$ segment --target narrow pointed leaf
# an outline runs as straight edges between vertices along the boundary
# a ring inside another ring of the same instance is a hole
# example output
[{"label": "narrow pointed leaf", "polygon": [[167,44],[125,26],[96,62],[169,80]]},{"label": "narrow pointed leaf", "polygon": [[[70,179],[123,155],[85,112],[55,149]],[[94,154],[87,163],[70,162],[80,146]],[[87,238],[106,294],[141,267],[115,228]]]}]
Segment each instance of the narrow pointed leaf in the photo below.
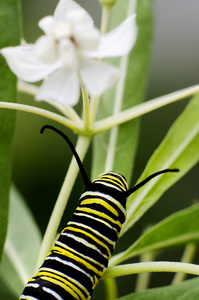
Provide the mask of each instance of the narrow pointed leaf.
[{"label": "narrow pointed leaf", "polygon": [[110,264],[111,265],[120,263],[125,260],[138,255],[145,253],[157,251],[168,248],[181,245],[185,245],[191,242],[195,242],[199,243],[199,204],[198,204],[173,214],[167,218],[160,222],[154,226],[144,234],[130,247],[126,250],[112,257]]},{"label": "narrow pointed leaf", "polygon": [[177,173],[169,173],[156,177],[132,195],[127,202],[127,219],[122,229],[122,233],[129,229],[160,197],[165,191],[185,174],[199,161],[199,117],[199,95],[196,95],[188,105],[184,111],[171,127],[166,136],[149,161],[139,181],[140,181],[159,170],[170,168],[177,168],[181,171]]},{"label": "narrow pointed leaf", "polygon": [[[147,78],[151,48],[152,32],[152,2],[149,0],[138,0],[136,10],[137,15],[138,35],[135,47],[134,47],[129,56],[120,60],[113,60],[118,67],[120,63],[127,66],[125,79],[123,83],[121,81],[116,89],[112,89],[104,95],[100,101],[99,113],[98,118],[101,119],[113,114],[114,110],[114,105],[120,107],[119,110],[123,110],[136,105],[143,101],[146,87]],[[94,178],[108,168],[117,172],[124,174],[129,182],[133,171],[133,164],[137,143],[139,127],[139,120],[132,120],[110,131],[100,134],[94,138],[94,151],[92,177]],[[111,16],[111,28],[114,28],[126,18],[128,5],[133,1],[117,1]],[[112,137],[110,141],[110,133]],[[122,84],[124,85],[122,89]]]},{"label": "narrow pointed leaf", "polygon": [[[8,210],[9,190],[11,171],[10,164],[11,166],[11,153],[13,136],[15,121],[15,113],[11,111],[5,110],[0,110],[0,179],[1,177],[0,184],[0,261],[2,254],[5,238],[8,219]],[[20,40],[19,27],[19,0],[0,0],[0,34],[1,32],[0,41],[0,49],[7,46],[11,45],[13,46],[18,44]],[[15,102],[17,94],[16,93],[16,78],[11,72],[6,64],[4,59],[0,54],[0,101],[10,101]]]},{"label": "narrow pointed leaf", "polygon": [[195,279],[188,280],[176,285],[174,285],[158,288],[149,289],[143,292],[138,293],[134,293],[120,298],[117,300],[149,300],[147,299],[154,300],[160,300],[158,299],[165,300],[186,300],[184,299],[198,300],[199,296],[199,278],[193,278]]},{"label": "narrow pointed leaf", "polygon": [[11,194],[9,217],[10,222],[9,223],[8,232],[5,245],[0,272],[0,276],[1,282],[3,282],[11,293],[17,296],[19,296],[23,289],[28,279],[33,276],[35,269],[36,262],[40,248],[41,244],[41,235],[33,217],[23,198],[16,188],[13,187]]}]

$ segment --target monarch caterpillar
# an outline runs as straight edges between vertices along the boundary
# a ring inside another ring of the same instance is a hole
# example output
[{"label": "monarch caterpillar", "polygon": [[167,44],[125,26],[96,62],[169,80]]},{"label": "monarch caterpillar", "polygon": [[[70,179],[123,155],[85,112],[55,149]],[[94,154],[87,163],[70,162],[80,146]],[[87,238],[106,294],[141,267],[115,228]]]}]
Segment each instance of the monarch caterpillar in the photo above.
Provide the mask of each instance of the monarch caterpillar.
[{"label": "monarch caterpillar", "polygon": [[91,298],[94,289],[100,278],[106,270],[108,263],[117,242],[122,225],[126,218],[126,198],[154,177],[167,172],[177,172],[179,169],[167,169],[154,173],[132,188],[128,189],[126,180],[123,175],[112,172],[103,173],[91,182],[86,173],[79,157],[73,145],[67,136],[59,130],[49,125],[45,125],[41,130],[42,134],[46,128],[53,130],[63,137],[70,147],[75,157],[84,181],[86,187],[84,192],[80,198],[79,205],[76,209],[73,216],[61,233],[44,262],[34,277],[29,280],[19,300],[86,300]]}]

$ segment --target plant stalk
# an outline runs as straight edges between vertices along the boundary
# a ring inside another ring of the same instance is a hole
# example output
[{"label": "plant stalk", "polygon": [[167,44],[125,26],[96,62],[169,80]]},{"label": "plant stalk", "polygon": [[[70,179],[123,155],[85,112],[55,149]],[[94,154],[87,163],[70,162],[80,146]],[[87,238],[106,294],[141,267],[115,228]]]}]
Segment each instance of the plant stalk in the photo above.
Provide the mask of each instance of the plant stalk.
[{"label": "plant stalk", "polygon": [[132,264],[128,264],[111,267],[106,271],[102,278],[103,279],[122,276],[144,272],[180,272],[195,275],[199,275],[199,265],[188,263],[175,262],[161,261],[156,261],[154,262],[145,262]]}]

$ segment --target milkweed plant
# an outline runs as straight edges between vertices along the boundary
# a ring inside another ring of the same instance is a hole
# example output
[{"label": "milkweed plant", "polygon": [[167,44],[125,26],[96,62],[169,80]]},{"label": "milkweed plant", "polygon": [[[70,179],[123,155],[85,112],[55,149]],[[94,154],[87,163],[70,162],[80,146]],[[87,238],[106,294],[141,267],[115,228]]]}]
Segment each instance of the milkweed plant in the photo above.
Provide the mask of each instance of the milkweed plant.
[{"label": "milkweed plant", "polygon": [[[43,238],[34,219],[23,198],[15,186],[10,187],[13,140],[16,124],[15,111],[38,115],[43,119],[43,124],[53,123],[55,127],[68,130],[77,137],[76,148],[82,162],[88,150],[92,146],[91,172],[91,180],[101,173],[112,170],[125,175],[130,186],[138,141],[139,127],[139,117],[167,105],[172,111],[172,103],[187,98],[191,98],[184,110],[170,127],[166,135],[149,160],[138,182],[155,172],[167,168],[178,168],[180,172],[172,174],[164,174],[154,179],[128,198],[127,205],[127,219],[122,228],[120,238],[159,200],[164,192],[189,171],[199,160],[199,85],[194,86],[144,102],[150,58],[152,39],[152,0],[99,0],[101,7],[101,27],[97,29],[90,14],[73,0],[59,0],[52,16],[43,16],[38,25],[43,34],[32,44],[27,43],[21,36],[20,0],[2,0],[0,6],[1,49],[0,66],[0,169],[1,173],[0,188],[0,241],[1,269],[0,273],[1,293],[12,299],[18,299],[28,279],[32,277],[50,250],[59,231],[59,226],[79,171],[74,158],[66,169],[67,173],[57,198]],[[93,299],[177,299],[185,292],[188,299],[199,299],[198,277],[186,280],[186,274],[199,275],[199,266],[193,262],[199,239],[199,204],[195,204],[172,214],[156,224],[150,224],[135,241],[128,235],[128,246],[123,248],[121,252],[116,250],[111,259],[107,270],[101,279],[100,285],[104,285],[104,292],[99,288],[94,292]],[[172,284],[162,287],[150,288],[150,279],[153,272],[173,272]],[[178,247],[184,249],[180,261],[158,260],[163,250]],[[132,278],[130,292],[121,292],[117,285],[120,279],[127,276]],[[17,103],[18,92],[34,96],[34,105]],[[40,108],[40,101],[48,102],[47,108]],[[79,199],[72,199],[78,206]],[[47,133],[41,138],[44,143]]]}]

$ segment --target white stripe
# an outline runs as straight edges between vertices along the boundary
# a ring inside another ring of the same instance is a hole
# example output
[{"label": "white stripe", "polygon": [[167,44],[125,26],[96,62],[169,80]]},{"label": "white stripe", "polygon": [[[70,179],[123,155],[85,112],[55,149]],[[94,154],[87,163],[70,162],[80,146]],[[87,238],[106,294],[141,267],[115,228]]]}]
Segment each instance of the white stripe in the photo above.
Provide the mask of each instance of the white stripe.
[{"label": "white stripe", "polygon": [[64,300],[61,296],[49,288],[45,287],[42,287],[43,290],[48,293],[52,295],[58,300]]},{"label": "white stripe", "polygon": [[33,296],[24,295],[22,294],[19,299],[20,300],[41,300],[39,298],[31,297]]},{"label": "white stripe", "polygon": [[[97,177],[98,178],[92,181],[95,182],[96,180],[100,180],[104,178],[105,177],[109,177],[109,176],[111,177],[112,175],[113,180],[114,180],[120,184],[123,189],[124,191],[124,189],[127,190],[128,188],[128,186],[126,180],[123,175],[113,172],[109,171],[111,172],[105,172],[101,174]],[[120,179],[118,177],[119,175]]]},{"label": "white stripe", "polygon": [[[89,294],[89,292],[86,288],[85,286],[84,286],[78,281],[74,278],[67,275],[65,275],[65,279],[72,282],[73,284],[75,283],[78,287],[79,289],[79,287],[87,294]],[[62,300],[62,298],[59,299],[58,297],[58,300]],[[41,275],[41,279],[43,276],[44,275]],[[55,279],[58,280],[59,282],[59,279]],[[43,289],[45,288],[43,287],[42,287]],[[64,298],[63,300],[65,300]]]},{"label": "white stripe", "polygon": [[87,196],[96,196],[103,197],[115,204],[117,206],[118,206],[121,211],[125,214],[126,214],[126,210],[121,204],[119,201],[107,194],[106,194],[99,192],[95,191],[97,192],[88,191],[86,192],[85,192],[81,195],[80,200],[84,197]]},{"label": "white stripe", "polygon": [[69,225],[73,226],[73,224],[78,226],[79,227],[91,230],[91,232],[93,232],[98,235],[98,236],[102,238],[112,245],[115,244],[115,241],[111,240],[102,234],[98,231],[89,226],[85,225],[86,224],[70,221],[69,221],[67,225],[67,226],[71,226]]},{"label": "white stripe", "polygon": [[[93,278],[89,273],[85,272],[86,271],[82,269],[76,265],[70,262],[63,260],[58,257],[53,257],[49,256],[45,259],[48,260],[55,260],[65,265],[67,265],[75,269],[76,270],[77,270],[87,276],[91,281],[93,284]],[[56,271],[57,273],[57,270]]]},{"label": "white stripe", "polygon": [[[75,255],[76,253],[77,255],[82,253],[78,252],[77,250],[70,247],[65,244],[58,241],[57,240],[55,245],[57,245],[61,246],[65,249],[71,251],[73,255],[74,254]],[[83,255],[83,259],[86,258],[90,261],[98,265],[104,269],[105,267],[106,266],[102,265],[97,261],[93,259],[93,258],[82,254]]]},{"label": "white stripe", "polygon": [[102,223],[106,226],[110,228],[116,232],[117,233],[118,233],[117,229],[112,226],[108,223],[100,218],[97,218],[97,216],[94,217],[94,216],[87,214],[89,213],[78,212],[78,211],[77,209],[74,213],[74,215],[81,216],[95,220],[97,220],[97,222],[101,222]]},{"label": "white stripe", "polygon": [[70,233],[65,232],[63,233],[62,234],[62,235],[67,236],[71,238],[80,243],[81,243],[87,247],[88,247],[96,251],[100,254],[105,258],[107,259],[107,255],[104,254],[100,251],[101,250],[94,245],[95,244],[91,244],[84,239],[76,236]]},{"label": "white stripe", "polygon": [[98,179],[94,180],[93,184],[94,183],[99,183],[105,186],[111,187],[121,192],[125,190],[123,189],[118,187],[116,182],[115,185],[113,181],[113,183],[108,183],[106,178],[104,179],[100,178],[102,179]]},{"label": "white stripe", "polygon": [[27,283],[26,287],[31,287],[38,288],[40,285],[38,283],[30,282],[31,283]]}]

